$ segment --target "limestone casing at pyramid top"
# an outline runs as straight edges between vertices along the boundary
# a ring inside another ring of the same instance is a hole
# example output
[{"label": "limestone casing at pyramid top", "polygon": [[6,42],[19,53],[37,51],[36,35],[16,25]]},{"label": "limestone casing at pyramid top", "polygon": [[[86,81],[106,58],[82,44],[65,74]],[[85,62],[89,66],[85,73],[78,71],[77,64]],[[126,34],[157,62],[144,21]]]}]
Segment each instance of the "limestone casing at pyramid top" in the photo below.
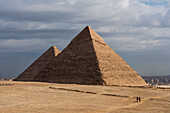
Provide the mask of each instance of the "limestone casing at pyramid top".
[{"label": "limestone casing at pyramid top", "polygon": [[52,46],[49,48],[54,50],[54,56],[56,56],[61,52],[56,46]]}]

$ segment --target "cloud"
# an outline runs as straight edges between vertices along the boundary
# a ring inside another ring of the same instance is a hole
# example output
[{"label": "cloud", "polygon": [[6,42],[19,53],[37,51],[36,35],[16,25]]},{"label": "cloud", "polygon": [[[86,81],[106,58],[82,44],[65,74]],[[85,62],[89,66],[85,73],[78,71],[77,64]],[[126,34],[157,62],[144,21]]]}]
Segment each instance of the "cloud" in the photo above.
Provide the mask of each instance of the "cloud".
[{"label": "cloud", "polygon": [[112,43],[113,47],[113,49],[114,47],[116,51],[146,51],[144,52],[152,50],[156,48],[162,44],[161,41],[157,40],[145,39],[136,38],[128,37],[118,37],[116,38],[112,38],[105,40],[108,41],[110,43]]},{"label": "cloud", "polygon": [[[40,51],[45,50],[52,45],[56,46],[61,50],[66,47],[70,40],[74,38],[85,26],[90,25],[106,42],[111,47],[118,52],[123,52],[125,56],[129,54],[142,55],[147,54],[153,57],[155,53],[160,54],[166,56],[170,56],[169,53],[170,44],[169,46],[170,36],[170,2],[166,0],[99,0],[35,0],[0,0],[0,54],[19,53],[36,53]],[[160,57],[159,61],[163,60]],[[137,61],[139,64],[139,58]]]},{"label": "cloud", "polygon": [[[43,1],[45,0],[34,0],[36,1],[28,0],[15,0],[19,3],[13,6],[12,8],[11,3],[7,0],[0,9],[1,18],[10,21],[20,21],[37,22],[48,23],[46,22],[53,23],[57,23],[59,22],[76,24],[89,23],[93,23],[95,24],[102,23],[102,25],[107,25],[108,23],[114,25],[119,23],[119,25],[144,25],[148,26],[148,22],[150,26],[155,25],[159,26],[159,19],[166,14],[167,10],[165,7],[154,7],[145,5],[137,1],[133,0],[134,1],[124,0],[108,0],[104,1],[100,0],[92,0],[94,1],[88,0],[88,1],[83,0],[79,1],[75,0],[69,0],[71,1],[65,0],[61,1],[49,0]],[[153,24],[151,23],[151,19],[155,19],[154,20]]]},{"label": "cloud", "polygon": [[162,27],[170,27],[170,10],[168,10],[168,11],[164,17],[162,21]]},{"label": "cloud", "polygon": [[129,7],[129,0],[120,0],[122,1],[118,4],[123,8],[125,8]]},{"label": "cloud", "polygon": [[158,0],[160,1],[156,0],[144,0],[146,1],[141,0],[140,3],[143,3],[147,5],[154,6],[158,6],[163,5],[167,6],[168,2],[167,0]]},{"label": "cloud", "polygon": [[13,39],[10,39],[6,40],[0,40],[0,50],[1,50],[0,52],[7,52],[5,51],[12,52],[21,52],[28,51],[26,52],[31,51],[36,51],[38,49],[42,48],[46,43],[46,41],[45,40],[35,39],[29,39],[17,40]]},{"label": "cloud", "polygon": [[[143,39],[149,43],[157,41],[164,39],[160,37],[166,37],[167,40],[170,34],[168,33],[170,20],[169,19],[169,9],[163,5],[158,6],[153,5],[149,5],[146,3],[155,3],[154,1],[128,0],[92,0],[80,0],[82,1],[74,0],[62,0],[64,1],[56,0],[5,0],[7,1],[0,0],[0,32],[1,38],[9,42],[8,38],[9,39],[14,40],[44,39],[47,37],[51,40],[55,39],[54,38],[62,40],[69,39],[69,40],[75,36],[78,31],[87,25],[91,25],[97,32],[101,34],[104,39],[109,40],[111,39],[115,41],[119,39],[120,40],[126,39],[130,42],[126,42],[129,48],[134,45],[130,41],[132,39],[137,37],[139,44],[143,43]],[[141,46],[136,48],[134,51],[142,48],[147,50],[147,47]],[[168,4],[163,1],[162,3]],[[48,43],[47,41],[43,43]],[[122,48],[117,50],[122,50]]]},{"label": "cloud", "polygon": [[5,52],[9,53],[13,52],[11,53],[18,52],[35,52],[41,50],[46,50],[47,48],[48,46],[48,48],[53,45],[58,45],[59,50],[60,49],[62,48],[63,50],[64,46],[66,46],[68,44],[68,40],[60,39],[52,39],[54,40],[46,39],[40,39],[36,38],[38,39],[34,38],[36,39],[10,39],[4,40],[6,39],[0,39],[0,53],[4,53]]}]

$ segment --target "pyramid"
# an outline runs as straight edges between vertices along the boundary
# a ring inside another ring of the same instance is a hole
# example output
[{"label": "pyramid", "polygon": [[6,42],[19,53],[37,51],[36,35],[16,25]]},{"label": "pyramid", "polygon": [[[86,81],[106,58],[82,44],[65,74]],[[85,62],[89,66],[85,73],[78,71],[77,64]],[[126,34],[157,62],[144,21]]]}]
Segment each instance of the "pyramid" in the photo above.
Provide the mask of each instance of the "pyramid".
[{"label": "pyramid", "polygon": [[141,78],[142,77],[130,67],[120,56],[107,45],[104,41],[91,27],[88,26],[82,30],[70,43],[61,53],[57,56],[35,77],[34,81],[49,82],[58,83],[79,84],[83,84],[108,85],[131,86],[139,86],[146,85],[145,81]]},{"label": "pyramid", "polygon": [[44,53],[34,62],[22,73],[14,80],[17,81],[33,81],[33,80],[38,73],[49,63],[52,59],[60,53],[60,50],[58,49],[54,46],[51,47]]}]

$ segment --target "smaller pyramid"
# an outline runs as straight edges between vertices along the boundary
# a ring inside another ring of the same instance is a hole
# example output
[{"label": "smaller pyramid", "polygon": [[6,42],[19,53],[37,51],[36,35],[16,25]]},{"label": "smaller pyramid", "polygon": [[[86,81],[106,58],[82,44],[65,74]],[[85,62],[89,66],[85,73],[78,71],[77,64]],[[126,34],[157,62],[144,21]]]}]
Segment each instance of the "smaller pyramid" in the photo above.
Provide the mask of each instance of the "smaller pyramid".
[{"label": "smaller pyramid", "polygon": [[44,53],[34,62],[22,73],[15,79],[13,80],[18,81],[33,81],[33,79],[34,79],[36,75],[38,75],[41,70],[49,63],[50,63],[51,60],[60,53],[60,50],[58,49],[54,46],[51,47]]}]

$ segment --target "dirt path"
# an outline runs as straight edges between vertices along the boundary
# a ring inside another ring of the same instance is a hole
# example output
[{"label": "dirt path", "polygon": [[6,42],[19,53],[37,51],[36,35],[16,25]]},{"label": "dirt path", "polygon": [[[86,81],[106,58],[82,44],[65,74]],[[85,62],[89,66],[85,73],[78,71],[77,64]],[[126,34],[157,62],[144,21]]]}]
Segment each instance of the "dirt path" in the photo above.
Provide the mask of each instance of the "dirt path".
[{"label": "dirt path", "polygon": [[[159,96],[146,98],[143,98],[141,102],[136,102],[134,101],[134,103],[124,106],[116,107],[112,107],[108,109],[107,108],[107,113],[111,113],[115,111],[116,110],[121,109],[130,108],[141,105],[142,104],[150,100],[155,100],[153,99],[158,100],[159,100],[166,97],[170,96],[170,94],[166,94],[166,95]],[[133,98],[128,98],[130,99],[134,98],[133,101],[134,99],[135,101],[135,97],[131,97]]]},{"label": "dirt path", "polygon": [[139,102],[134,101],[136,100],[136,97],[132,96],[131,97],[129,96],[123,95],[109,94],[110,93],[104,94],[100,94],[95,92],[91,92],[80,90],[75,89],[77,90],[74,89],[62,88],[61,88],[49,87],[50,89],[61,90],[69,91],[79,93],[84,93],[103,96],[109,96],[118,97],[130,99],[128,100],[132,102],[132,103],[128,105],[124,106],[114,107],[112,107],[108,109],[107,110],[108,113],[113,111],[114,110],[128,108],[130,108],[141,105],[142,104],[147,101],[151,100],[155,100],[153,99],[157,100],[170,96],[170,94],[169,94],[158,96],[146,98],[142,98],[142,100],[143,101]]}]

